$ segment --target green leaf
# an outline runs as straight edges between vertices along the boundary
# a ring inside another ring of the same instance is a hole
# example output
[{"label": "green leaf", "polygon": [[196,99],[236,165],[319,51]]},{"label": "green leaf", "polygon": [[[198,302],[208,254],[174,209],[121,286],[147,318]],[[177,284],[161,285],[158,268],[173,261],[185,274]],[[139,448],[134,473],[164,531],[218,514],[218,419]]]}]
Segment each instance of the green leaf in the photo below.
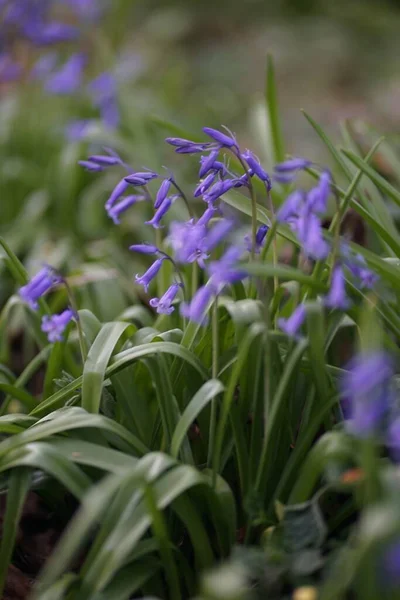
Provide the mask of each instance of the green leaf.
[{"label": "green leaf", "polygon": [[30,470],[23,468],[16,468],[10,472],[5,514],[2,523],[2,530],[0,550],[0,596],[3,597],[4,586],[18,531],[19,522],[21,517],[24,504],[29,488],[31,477]]},{"label": "green leaf", "polygon": [[117,343],[122,335],[129,326],[129,323],[119,322],[111,322],[103,325],[95,340],[90,348],[84,367],[82,378],[82,407],[89,412],[97,414],[100,408],[101,395],[107,366]]},{"label": "green leaf", "polygon": [[203,409],[209,402],[219,394],[223,392],[224,388],[223,384],[218,380],[211,379],[202,386],[188,404],[175,428],[172,439],[170,452],[173,457],[177,458],[183,441],[185,438],[192,424]]},{"label": "green leaf", "polygon": [[269,122],[272,140],[273,154],[275,163],[283,162],[285,155],[284,148],[284,144],[279,115],[279,104],[277,94],[276,84],[273,60],[271,55],[268,55],[267,60],[266,96]]}]

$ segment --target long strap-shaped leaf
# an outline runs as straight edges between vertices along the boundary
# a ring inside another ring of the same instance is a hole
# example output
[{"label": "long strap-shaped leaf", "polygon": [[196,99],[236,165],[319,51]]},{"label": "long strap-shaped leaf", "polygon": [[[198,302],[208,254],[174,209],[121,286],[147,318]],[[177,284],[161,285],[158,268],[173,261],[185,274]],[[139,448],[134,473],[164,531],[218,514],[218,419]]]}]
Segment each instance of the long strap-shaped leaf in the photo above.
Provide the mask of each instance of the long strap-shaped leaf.
[{"label": "long strap-shaped leaf", "polygon": [[126,322],[109,322],[102,327],[89,351],[84,367],[82,379],[82,407],[90,413],[99,413],[102,390],[106,371],[109,361],[117,343],[124,332],[130,325]]}]

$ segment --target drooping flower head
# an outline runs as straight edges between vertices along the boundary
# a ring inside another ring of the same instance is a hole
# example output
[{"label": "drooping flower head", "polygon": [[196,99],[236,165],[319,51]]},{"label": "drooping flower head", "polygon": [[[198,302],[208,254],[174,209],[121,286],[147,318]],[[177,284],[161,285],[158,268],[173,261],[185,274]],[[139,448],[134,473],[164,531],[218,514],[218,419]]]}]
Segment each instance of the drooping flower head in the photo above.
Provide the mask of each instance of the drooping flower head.
[{"label": "drooping flower head", "polygon": [[48,292],[56,285],[60,283],[63,279],[57,274],[56,274],[52,268],[46,265],[25,285],[20,288],[19,294],[24,301],[28,303],[31,308],[35,310],[38,308],[38,300]]},{"label": "drooping flower head", "polygon": [[206,322],[206,311],[214,295],[214,291],[212,287],[207,285],[199,288],[189,304],[183,303],[180,311],[182,315],[190,319],[190,320],[201,324]]},{"label": "drooping flower head", "polygon": [[172,303],[177,295],[179,290],[182,286],[178,283],[173,283],[167,290],[161,298],[152,298],[149,303],[152,307],[157,309],[157,313],[162,314],[171,314],[174,310]]},{"label": "drooping flower head", "polygon": [[139,276],[137,273],[135,276],[135,280],[138,284],[143,286],[146,293],[151,282],[156,276],[160,270],[165,259],[165,256],[156,260],[142,276]]},{"label": "drooping flower head", "polygon": [[289,318],[279,318],[277,323],[280,329],[285,332],[288,336],[296,338],[299,330],[303,324],[306,316],[306,312],[305,308],[303,304],[299,304],[292,314]]},{"label": "drooping flower head", "polygon": [[42,323],[41,328],[47,335],[49,342],[53,343],[58,341],[62,341],[64,332],[68,324],[74,317],[74,313],[71,309],[67,309],[61,313],[50,316],[47,315],[42,318]]},{"label": "drooping flower head", "polygon": [[325,305],[331,308],[345,310],[350,306],[350,302],[346,294],[345,284],[345,280],[342,267],[338,265],[333,269],[332,278],[330,289],[328,294],[324,300]]},{"label": "drooping flower head", "polygon": [[348,370],[341,380],[341,387],[343,399],[349,406],[350,419],[348,425],[350,431],[361,438],[379,433],[386,420],[391,407],[392,397],[391,378],[393,374],[393,365],[390,356],[384,352],[361,353],[353,359],[348,366]]}]

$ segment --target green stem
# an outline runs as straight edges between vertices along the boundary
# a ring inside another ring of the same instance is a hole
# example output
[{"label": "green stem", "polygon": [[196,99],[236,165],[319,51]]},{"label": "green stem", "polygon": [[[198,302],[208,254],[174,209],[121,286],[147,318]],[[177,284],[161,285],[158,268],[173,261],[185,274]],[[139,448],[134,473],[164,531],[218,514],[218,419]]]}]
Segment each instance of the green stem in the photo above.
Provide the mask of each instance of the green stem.
[{"label": "green stem", "polygon": [[[212,309],[212,378],[216,380],[218,376],[219,350],[219,345],[218,310],[218,296],[216,296]],[[216,399],[214,398],[211,403],[209,438],[208,467],[211,466],[213,460],[216,426],[216,414],[217,410]],[[213,475],[213,483],[215,486],[216,480],[216,473],[214,470]]]},{"label": "green stem", "polygon": [[82,361],[83,365],[85,363],[87,356],[87,346],[79,316],[76,302],[75,297],[73,293],[71,288],[66,279],[64,279],[64,283],[67,293],[70,305],[73,312],[75,316],[76,320],[78,335],[80,349]]},{"label": "green stem", "polygon": [[195,215],[194,212],[185,194],[181,188],[175,181],[176,180],[172,179],[172,183],[182,198],[185,204],[190,217],[194,219]]}]

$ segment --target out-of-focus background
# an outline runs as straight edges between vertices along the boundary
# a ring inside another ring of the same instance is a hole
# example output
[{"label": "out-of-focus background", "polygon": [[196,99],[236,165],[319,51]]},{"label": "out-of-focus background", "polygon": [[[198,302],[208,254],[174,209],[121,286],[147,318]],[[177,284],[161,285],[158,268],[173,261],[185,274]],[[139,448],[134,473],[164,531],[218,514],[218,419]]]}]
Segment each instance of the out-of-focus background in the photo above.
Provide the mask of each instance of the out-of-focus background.
[{"label": "out-of-focus background", "polygon": [[[242,145],[252,147],[268,164],[271,158],[265,154],[265,77],[267,53],[274,59],[286,152],[323,160],[320,142],[299,109],[303,108],[334,137],[339,136],[341,120],[353,119],[353,130],[362,132],[365,121],[395,141],[400,128],[400,72],[397,65],[400,52],[400,3],[393,0],[152,0],[0,0],[0,231],[32,272],[43,260],[88,279],[86,305],[92,303],[103,318],[114,317],[132,296],[132,259],[123,249],[128,243],[146,236],[142,223],[133,213],[125,216],[117,229],[104,212],[104,201],[122,173],[107,172],[93,175],[77,166],[77,161],[103,146],[111,146],[137,167],[146,166],[160,171],[165,164],[177,171],[183,182],[194,181],[196,166],[190,158],[176,156],[162,141],[172,131],[163,121],[176,124],[177,130],[198,136],[203,126],[227,125],[239,135]],[[106,306],[96,306],[102,296],[94,291],[106,284],[115,301],[108,296]],[[0,300],[9,294],[9,281],[3,268],[0,281]],[[109,287],[109,279],[118,271],[119,286]]]}]

